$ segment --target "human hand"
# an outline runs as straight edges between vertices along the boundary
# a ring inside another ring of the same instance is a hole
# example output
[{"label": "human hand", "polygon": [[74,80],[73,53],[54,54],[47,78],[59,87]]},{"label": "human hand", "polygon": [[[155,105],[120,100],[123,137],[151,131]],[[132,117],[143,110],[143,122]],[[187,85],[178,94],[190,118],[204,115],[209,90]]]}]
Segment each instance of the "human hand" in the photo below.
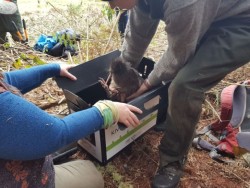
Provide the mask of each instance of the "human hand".
[{"label": "human hand", "polygon": [[148,81],[147,79],[146,79],[137,91],[128,97],[127,96],[127,101],[129,101],[141,95],[147,91],[151,88],[151,86]]},{"label": "human hand", "polygon": [[78,79],[72,74],[68,72],[69,69],[74,67],[77,65],[74,65],[70,64],[72,65],[66,64],[60,64],[60,76],[66,77],[74,81]]},{"label": "human hand", "polygon": [[132,105],[124,103],[119,102],[115,102],[108,100],[101,100],[99,101],[92,106],[95,106],[99,110],[103,117],[104,123],[103,128],[107,128],[117,123],[118,122],[122,123],[127,127],[132,126],[134,127],[140,124],[140,122],[136,115],[133,113],[137,113],[141,114],[142,112],[140,109]]},{"label": "human hand", "polygon": [[140,123],[139,119],[137,117],[134,113],[142,114],[142,110],[132,105],[124,103],[118,102],[113,102],[116,107],[118,111],[119,117],[118,122],[122,123],[127,127],[131,126],[135,127],[139,125]]}]

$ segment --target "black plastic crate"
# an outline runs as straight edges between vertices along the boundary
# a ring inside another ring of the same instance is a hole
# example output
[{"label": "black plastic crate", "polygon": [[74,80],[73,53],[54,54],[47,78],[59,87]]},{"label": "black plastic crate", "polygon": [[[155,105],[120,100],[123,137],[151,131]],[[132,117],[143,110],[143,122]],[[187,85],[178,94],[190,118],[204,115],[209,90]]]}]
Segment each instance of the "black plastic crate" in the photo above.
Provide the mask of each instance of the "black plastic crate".
[{"label": "black plastic crate", "polygon": [[[120,151],[123,149],[155,125],[165,120],[167,111],[168,102],[167,95],[168,85],[162,85],[157,87],[129,102],[129,103],[138,107],[144,112],[137,117],[141,120],[141,124],[135,128],[127,128],[122,124],[115,125],[107,129],[103,129],[92,134],[78,141],[78,144],[100,162],[104,164]],[[120,55],[120,51],[115,51],[79,65],[71,69],[70,72],[72,73],[78,78],[76,82],[65,78],[59,77],[56,78],[57,85],[62,88],[64,92],[70,112],[77,111],[87,107],[87,104],[91,106],[92,105],[99,100],[107,99],[106,93],[98,81],[100,77],[107,79],[109,67],[111,62]],[[138,70],[143,78],[146,78],[152,70],[154,66],[154,62],[148,58],[143,58],[138,68]]]}]

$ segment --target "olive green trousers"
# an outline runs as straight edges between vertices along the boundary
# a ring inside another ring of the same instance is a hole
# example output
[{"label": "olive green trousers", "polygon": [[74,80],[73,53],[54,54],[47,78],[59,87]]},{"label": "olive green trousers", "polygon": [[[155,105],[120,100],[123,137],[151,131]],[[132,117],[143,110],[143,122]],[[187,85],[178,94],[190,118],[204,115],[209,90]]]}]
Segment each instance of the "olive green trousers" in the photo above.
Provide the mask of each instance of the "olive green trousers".
[{"label": "olive green trousers", "polygon": [[196,126],[199,120],[200,115],[205,96],[204,94],[219,82],[229,73],[242,66],[250,61],[250,19],[248,20],[227,19],[213,24],[204,36],[198,46],[194,56],[190,58],[184,67],[179,71],[177,75],[171,83],[168,92],[169,103],[166,122],[166,130],[159,146],[160,154],[160,166],[165,166],[170,162],[182,160],[187,154],[194,136]]}]

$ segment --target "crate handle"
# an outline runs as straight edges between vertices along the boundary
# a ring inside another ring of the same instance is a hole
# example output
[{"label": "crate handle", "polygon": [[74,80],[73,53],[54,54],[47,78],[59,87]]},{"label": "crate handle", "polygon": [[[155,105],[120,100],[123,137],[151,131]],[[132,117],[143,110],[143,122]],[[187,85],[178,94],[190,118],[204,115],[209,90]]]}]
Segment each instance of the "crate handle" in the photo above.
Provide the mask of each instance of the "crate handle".
[{"label": "crate handle", "polygon": [[148,101],[143,104],[145,105],[143,105],[145,110],[150,110],[156,107],[156,105],[157,107],[160,101],[160,95],[158,95]]}]

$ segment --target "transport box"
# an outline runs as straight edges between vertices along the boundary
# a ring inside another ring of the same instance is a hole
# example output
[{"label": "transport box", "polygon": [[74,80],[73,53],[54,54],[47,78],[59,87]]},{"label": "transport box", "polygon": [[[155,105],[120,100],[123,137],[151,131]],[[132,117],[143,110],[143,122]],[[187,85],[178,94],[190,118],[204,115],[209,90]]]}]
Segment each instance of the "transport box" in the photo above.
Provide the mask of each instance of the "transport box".
[{"label": "transport box", "polygon": [[[137,115],[141,122],[141,123],[138,127],[132,128],[126,128],[123,124],[118,124],[106,129],[99,130],[85,138],[78,141],[79,146],[85,150],[102,164],[106,164],[109,160],[143,134],[157,124],[165,120],[167,111],[168,101],[167,96],[168,84],[162,85],[148,92],[129,102],[129,103],[138,107],[143,111],[143,114]],[[77,76],[78,80],[74,81],[65,78],[59,77],[56,78],[57,85],[62,88],[66,98],[70,113],[86,108],[88,103],[92,105],[99,100],[107,99],[106,93],[98,81],[100,77],[107,79],[108,75],[109,66],[112,61],[120,55],[120,51],[118,50],[81,64],[71,69],[70,72]],[[148,58],[143,58],[139,66],[138,70],[143,78],[146,78],[152,70],[154,66],[154,62]]]}]

